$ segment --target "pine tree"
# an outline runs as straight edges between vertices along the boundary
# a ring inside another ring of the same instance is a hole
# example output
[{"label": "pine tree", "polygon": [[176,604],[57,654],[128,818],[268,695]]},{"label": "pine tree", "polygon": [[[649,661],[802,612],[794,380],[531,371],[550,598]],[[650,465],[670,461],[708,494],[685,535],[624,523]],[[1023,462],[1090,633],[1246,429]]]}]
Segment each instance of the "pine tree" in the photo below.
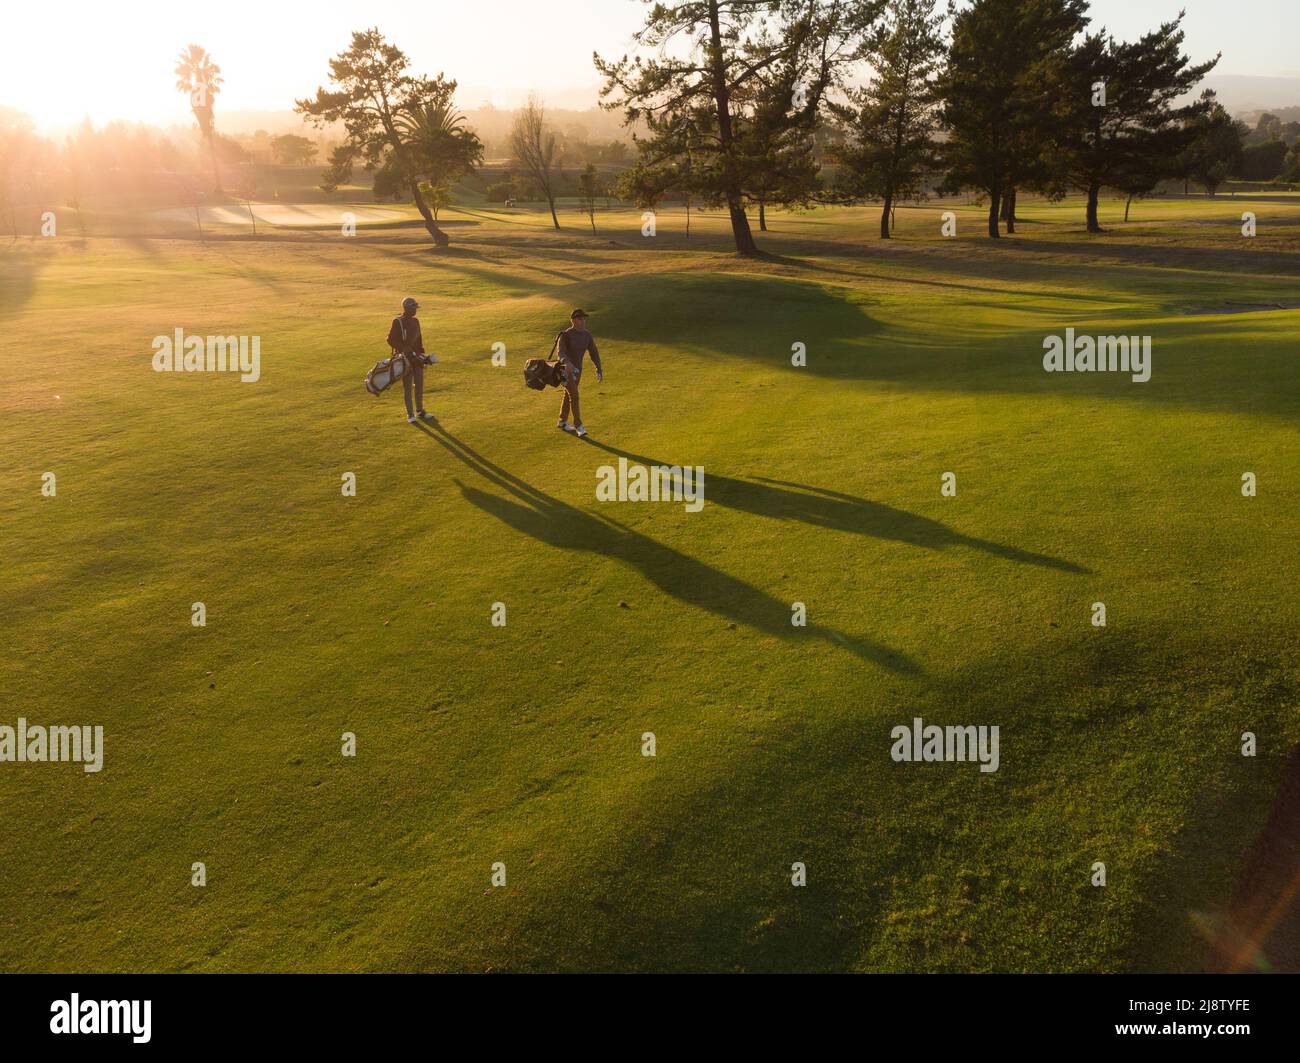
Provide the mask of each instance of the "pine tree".
[{"label": "pine tree", "polygon": [[941,31],[943,16],[935,12],[939,0],[891,0],[883,24],[869,39],[864,55],[875,74],[868,87],[848,92],[850,105],[832,104],[832,111],[846,125],[846,140],[833,151],[833,158],[846,169],[839,187],[853,197],[883,200],[879,234],[883,240],[891,237],[891,218],[897,200],[922,195],[924,176],[935,168],[935,136],[938,122],[935,76],[945,49]]}]

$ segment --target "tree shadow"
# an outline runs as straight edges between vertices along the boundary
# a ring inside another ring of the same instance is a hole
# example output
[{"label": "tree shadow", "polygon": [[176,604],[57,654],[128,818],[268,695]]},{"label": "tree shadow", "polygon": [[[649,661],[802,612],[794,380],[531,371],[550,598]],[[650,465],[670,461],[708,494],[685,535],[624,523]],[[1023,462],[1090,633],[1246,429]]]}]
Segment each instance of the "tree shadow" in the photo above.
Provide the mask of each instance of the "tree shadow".
[{"label": "tree shadow", "polygon": [[[577,274],[543,266],[536,261],[528,263],[527,272],[541,276],[523,276],[517,264],[507,262],[487,254],[476,248],[456,247],[437,249],[436,257],[421,254],[431,249],[421,244],[409,242],[378,244],[371,240],[370,245],[380,254],[404,259],[419,267],[453,272],[519,293],[540,294],[553,292],[557,294],[569,285],[582,280]],[[554,278],[550,282],[541,278]],[[415,255],[422,255],[416,262]]]},{"label": "tree shadow", "polygon": [[[1138,266],[1187,270],[1191,269],[1211,277],[1224,273],[1235,273],[1293,275],[1300,274],[1300,255],[1291,252],[1249,248],[1196,246],[1177,244],[1156,244],[1148,245],[1110,241],[1103,238],[1086,243],[1071,243],[1037,239],[1016,246],[1015,250],[1071,256],[1086,255],[1092,258],[1125,263]],[[1240,222],[1227,221],[1224,226],[1239,226]],[[1105,235],[1120,236],[1119,229]]]},{"label": "tree shadow", "polygon": [[791,625],[791,605],[741,580],[607,518],[595,516],[548,495],[486,459],[440,425],[421,425],[420,429],[477,474],[514,497],[507,498],[455,481],[466,501],[523,534],[558,549],[586,551],[604,556],[634,569],[663,592],[687,604],[784,640],[811,637],[833,644],[875,664],[904,675],[920,676],[924,670],[907,656],[884,645],[811,622],[803,629]]},{"label": "tree shadow", "polygon": [[[939,521],[838,491],[764,477],[742,480],[706,472],[706,502],[778,520],[792,520],[818,527],[911,544],[936,551],[956,546],[970,547],[1008,560],[1076,574],[1090,574],[1090,570],[1073,562],[970,536],[958,532]],[[670,466],[674,464],[639,455],[587,437],[584,441],[595,448],[646,466]]]},{"label": "tree shadow", "polygon": [[[598,341],[662,349],[670,345],[677,358],[733,361],[788,374],[793,343],[806,344],[807,365],[796,373],[832,380],[888,382],[956,395],[1043,395],[1135,401],[1163,407],[1203,408],[1292,417],[1296,412],[1295,360],[1280,333],[1251,332],[1237,320],[1220,325],[1194,316],[1173,316],[1168,283],[1157,290],[1136,274],[1129,290],[1077,302],[1080,297],[1051,286],[1018,297],[1014,285],[1005,286],[1003,299],[989,300],[973,291],[969,319],[956,329],[945,322],[890,324],[895,304],[875,297],[868,285],[797,279],[780,273],[641,273],[590,281],[584,300],[600,309]],[[1082,334],[1132,333],[1135,316],[1157,348],[1153,382],[1134,387],[1123,373],[1077,373],[1052,377],[1042,370],[1043,338],[1072,326]],[[1210,279],[1189,273],[1176,298],[1205,301],[1215,289]],[[1279,298],[1278,282],[1260,279],[1260,297]],[[1046,264],[1025,258],[1018,261],[1042,277]],[[1090,268],[1096,283],[1107,284],[1104,264]],[[916,283],[910,276],[892,278],[904,291]],[[1255,295],[1254,285],[1233,293],[1242,300]],[[992,308],[1004,309],[1017,317],[999,317]],[[1209,346],[1217,328],[1223,338]],[[935,263],[940,276],[948,265]]]},{"label": "tree shadow", "polygon": [[6,247],[0,255],[0,318],[17,314],[35,293],[37,275],[49,264],[50,259],[48,254],[39,253],[27,246],[16,245],[12,247]]},{"label": "tree shadow", "polygon": [[820,376],[855,379],[872,376],[878,369],[876,359],[848,353],[846,347],[861,345],[884,328],[882,322],[870,312],[876,301],[862,291],[837,283],[819,283],[773,274],[742,274],[714,272],[702,276],[697,273],[626,274],[591,282],[590,303],[610,310],[600,315],[597,336],[601,341],[659,345],[666,342],[713,357],[719,355],[788,366],[793,342],[807,342],[810,352],[805,372]]}]

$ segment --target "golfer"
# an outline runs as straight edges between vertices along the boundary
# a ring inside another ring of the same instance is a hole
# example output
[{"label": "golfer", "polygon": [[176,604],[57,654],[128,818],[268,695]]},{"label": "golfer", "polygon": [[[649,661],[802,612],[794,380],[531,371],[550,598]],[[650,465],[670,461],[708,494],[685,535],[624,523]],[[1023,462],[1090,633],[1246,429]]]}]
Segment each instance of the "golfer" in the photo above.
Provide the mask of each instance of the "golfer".
[{"label": "golfer", "polygon": [[[408,424],[416,424],[419,419],[433,421],[435,419],[423,409],[423,392],[425,360],[419,356],[425,355],[420,323],[416,314],[420,306],[415,299],[409,297],[403,300],[403,314],[393,320],[387,340],[388,345],[396,354],[404,357],[408,368],[402,379]],[[414,406],[411,398],[414,389]]]},{"label": "golfer", "polygon": [[[576,309],[571,313],[571,326],[559,334],[557,340],[559,356],[564,365],[566,375],[565,391],[557,428],[566,431],[576,431],[577,436],[584,437],[588,434],[582,422],[579,404],[579,385],[582,372],[584,355],[589,351],[597,372],[597,382],[603,381],[603,372],[599,353],[593,337],[586,327],[587,313],[581,309]],[[573,428],[567,423],[571,407],[573,418]]]}]

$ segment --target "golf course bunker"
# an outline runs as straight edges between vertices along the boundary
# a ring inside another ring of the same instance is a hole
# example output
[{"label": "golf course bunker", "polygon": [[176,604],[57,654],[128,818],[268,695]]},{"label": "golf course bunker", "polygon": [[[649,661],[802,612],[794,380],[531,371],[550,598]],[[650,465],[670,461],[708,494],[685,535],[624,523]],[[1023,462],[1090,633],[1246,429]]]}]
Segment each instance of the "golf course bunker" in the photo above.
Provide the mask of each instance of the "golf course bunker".
[{"label": "golf course bunker", "polygon": [[[272,202],[253,202],[252,211],[258,221],[282,227],[304,227],[341,226],[344,221],[343,214],[351,214],[358,225],[396,222],[410,219],[411,215],[409,211],[396,207],[319,204],[288,204]],[[200,217],[205,224],[220,225],[250,225],[248,207],[233,205],[200,207]],[[152,216],[160,220],[179,223],[194,222],[194,212],[192,208],[181,207],[155,211]]]}]

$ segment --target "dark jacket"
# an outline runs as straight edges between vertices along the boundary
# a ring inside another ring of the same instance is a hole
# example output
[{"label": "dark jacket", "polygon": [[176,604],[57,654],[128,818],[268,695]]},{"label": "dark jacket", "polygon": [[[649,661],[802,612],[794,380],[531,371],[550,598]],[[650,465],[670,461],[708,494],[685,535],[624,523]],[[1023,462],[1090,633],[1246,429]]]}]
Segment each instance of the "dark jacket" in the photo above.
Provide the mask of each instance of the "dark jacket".
[{"label": "dark jacket", "polygon": [[407,317],[403,315],[393,320],[387,339],[387,343],[390,348],[404,354],[424,354],[425,350],[423,345],[421,328],[418,317]]}]

